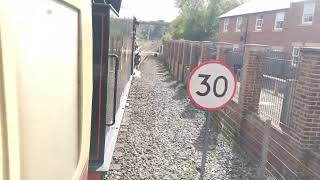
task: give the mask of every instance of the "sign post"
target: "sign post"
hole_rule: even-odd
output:
[[[224,108],[231,101],[235,94],[237,85],[236,77],[234,73],[229,66],[219,61],[208,61],[201,64],[194,69],[191,73],[188,80],[187,87],[188,96],[190,99],[197,107],[206,111],[206,117],[204,139],[204,147],[202,156],[201,167],[200,180],[203,180],[205,175],[205,167],[207,156],[208,146],[209,136],[208,138],[210,123],[210,111],[212,111]]]

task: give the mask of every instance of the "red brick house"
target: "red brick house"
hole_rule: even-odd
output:
[[[270,45],[273,50],[292,53],[293,57],[299,56],[298,47],[320,47],[320,0],[254,0],[237,7],[219,17],[220,19],[219,42],[232,43],[234,48],[241,48],[243,44],[259,44]]]

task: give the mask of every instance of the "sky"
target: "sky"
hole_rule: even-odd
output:
[[[141,20],[148,21],[155,20],[153,21],[160,20],[164,20],[168,22],[169,22],[175,19],[178,15],[179,11],[175,6],[174,0],[126,0],[126,1],[136,17],[137,17],[139,21]],[[270,1],[268,0],[247,0],[250,1]],[[298,1],[296,0],[283,0],[286,1]]]
[[[175,7],[174,0],[128,0],[129,6],[132,11],[139,21],[142,20],[146,21],[157,20],[163,20],[169,22],[175,19],[178,15],[179,10]]]

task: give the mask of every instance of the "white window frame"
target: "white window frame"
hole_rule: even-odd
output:
[[[275,31],[282,31],[283,29],[284,22],[285,16],[285,12],[277,12],[276,14],[274,28]],[[282,22],[282,27],[278,27],[278,22]]]
[[[243,24],[243,18],[241,17],[237,17],[236,26],[236,32],[241,32],[242,22]]]
[[[259,15],[257,15],[256,20],[255,31],[262,31],[263,23],[263,15],[261,14]],[[261,21],[261,25],[258,25],[260,21]]]
[[[292,65],[297,65],[298,62],[300,57],[300,47],[293,47],[292,54]]]
[[[239,50],[240,47],[239,44],[233,44],[233,51],[235,51]]]
[[[224,19],[223,33],[224,32],[228,32],[229,20],[229,18],[228,18]]]
[[[311,25],[313,23],[315,10],[315,2],[308,2],[304,4],[304,6],[302,18],[302,24],[306,24],[309,25],[307,24]],[[311,18],[311,22],[310,20],[306,21],[307,18]],[[311,7],[308,7],[309,6]],[[308,10],[310,11],[307,11]]]

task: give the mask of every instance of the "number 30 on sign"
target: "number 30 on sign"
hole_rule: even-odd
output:
[[[217,61],[208,61],[198,66],[191,72],[187,85],[188,96],[195,105],[202,109],[207,110],[215,110],[223,108],[229,103],[234,96],[236,91],[236,78],[233,72],[230,67],[221,62]]]

